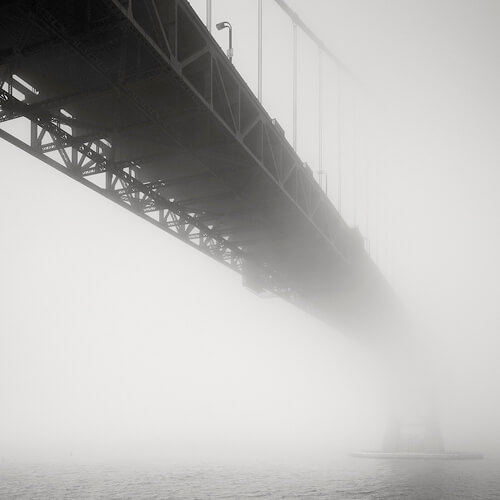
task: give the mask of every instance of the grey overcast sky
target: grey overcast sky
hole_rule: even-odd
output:
[[[80,185],[1,142],[0,377],[0,456],[154,456],[193,459],[237,454],[280,457],[379,446],[385,422],[386,370],[361,344],[321,324],[277,299],[259,299],[242,287],[237,276]],[[499,272],[500,102],[500,2],[480,0],[288,0],[290,4],[357,76],[341,75],[342,97],[340,111],[337,104],[338,76],[336,68],[325,64],[324,153],[331,199],[338,204],[338,112],[341,118],[342,211],[349,223],[358,225],[369,241],[371,253],[421,325],[420,334],[433,362],[447,448],[500,448],[499,356],[500,352]],[[273,1],[264,0],[264,106],[282,123],[291,139],[291,24]],[[257,80],[257,0],[213,0],[213,23],[228,19],[234,26],[235,65],[254,90]],[[304,160],[317,169],[317,51],[300,33],[298,151]],[[191,2],[204,19],[204,0]],[[224,48],[226,33],[213,33]]]

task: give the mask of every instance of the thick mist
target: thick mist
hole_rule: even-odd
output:
[[[324,62],[324,166],[328,173],[328,194],[350,224],[359,226],[370,252],[414,318],[414,330],[401,333],[401,343],[386,350],[325,325],[278,299],[260,299],[241,286],[241,277],[4,142],[0,143],[2,182],[0,186],[1,257],[0,262],[0,459],[231,461],[285,461],[326,459],[354,449],[380,449],[398,363],[407,353],[436,397],[446,449],[500,452],[499,350],[500,315],[498,311],[500,234],[498,229],[500,170],[500,52],[500,4],[494,1],[434,0],[315,0],[309,3],[289,0],[290,5],[352,71],[348,74]],[[264,0],[264,107],[281,122],[291,142],[292,116],[292,25],[274,2]],[[299,32],[299,154],[316,172],[318,163],[317,49]],[[213,21],[230,20],[234,30],[234,65],[256,92],[257,85],[257,5],[251,0],[213,0]],[[205,2],[198,0],[191,3],[203,19]],[[223,48],[227,47],[227,33],[213,33]]]
[[[383,385],[378,381],[376,363],[355,343],[279,299],[260,299],[241,286],[240,277],[111,203],[80,188],[76,182],[27,159],[13,148],[2,148],[12,164],[22,166],[14,173],[36,207],[35,221],[3,214],[4,239],[2,264],[3,290],[1,392],[3,412],[1,429],[3,457],[93,458],[194,460],[289,459],[307,453],[313,456],[340,449],[348,450],[356,435],[358,447],[370,440],[375,447],[383,424]],[[2,188],[3,199],[9,194]]]

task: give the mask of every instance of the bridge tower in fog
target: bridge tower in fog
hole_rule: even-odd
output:
[[[393,453],[444,453],[444,448],[439,419],[436,407],[429,398],[422,398],[416,401],[413,393],[411,399],[412,400],[403,402],[399,399],[398,403],[393,405],[389,414],[388,423],[383,443],[384,452]]]

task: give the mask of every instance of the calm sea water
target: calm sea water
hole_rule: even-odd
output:
[[[425,461],[358,459],[348,457],[326,467],[313,469],[293,467],[285,468],[240,468],[207,466],[199,467],[160,466],[140,467],[106,467],[66,465],[62,466],[33,465],[27,466],[4,464],[0,466],[0,499],[54,500],[59,499],[132,499],[136,500],[157,499],[369,499],[451,500],[466,499],[490,500],[500,499],[500,460],[458,461]]]

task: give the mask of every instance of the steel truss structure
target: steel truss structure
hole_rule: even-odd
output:
[[[137,176],[138,165],[134,162],[122,162],[118,164],[111,160],[112,145],[106,139],[82,137],[76,137],[61,127],[72,124],[73,120],[63,116],[55,116],[45,111],[35,109],[13,96],[12,92],[0,89],[0,101],[2,108],[0,115],[0,122],[22,117],[30,119],[30,140],[28,145],[0,129],[0,136],[48,164],[103,194],[109,198],[142,216],[152,212],[158,212],[157,222],[162,228],[228,265],[240,271],[242,255],[241,250],[228,242],[226,238],[204,224],[203,215],[188,211],[180,204],[165,198],[158,193],[158,189],[166,186],[169,181],[141,182]],[[106,174],[106,182],[104,187],[100,187],[90,181],[86,178],[97,174]],[[17,83],[12,78],[7,82],[7,88],[18,89]],[[48,154],[55,151],[60,154],[59,162]]]
[[[243,275],[246,284],[259,293],[266,291],[283,297],[330,321],[336,319],[352,322],[363,307],[375,310],[380,298],[391,294],[388,286],[365,251],[360,233],[348,227],[285,137],[281,127],[266,112],[186,0],[8,0],[3,3],[0,24],[0,136],[44,162],[103,195]],[[25,135],[13,126],[20,121],[28,127]]]

